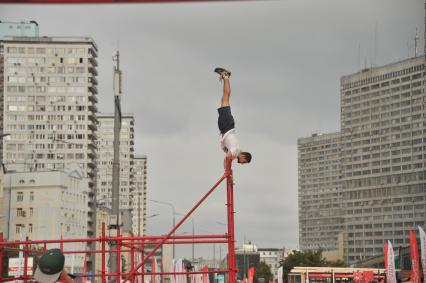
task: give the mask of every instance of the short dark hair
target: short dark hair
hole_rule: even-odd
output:
[[[247,163],[250,163],[252,158],[252,155],[248,152],[241,152],[241,155],[244,156],[245,160],[246,158]]]

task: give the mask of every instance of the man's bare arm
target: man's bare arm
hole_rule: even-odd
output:
[[[226,171],[226,163],[227,159],[233,160],[231,159],[233,159],[232,154],[230,151],[228,151],[225,156],[224,161],[224,168]]]
[[[60,277],[60,281],[63,281],[65,283],[74,283],[73,279],[71,278],[65,270],[65,268],[61,273]]]

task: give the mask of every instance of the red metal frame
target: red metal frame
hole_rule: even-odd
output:
[[[106,224],[102,223],[102,234],[96,238],[66,239],[52,240],[38,240],[32,241],[27,237],[25,241],[20,241],[4,242],[2,233],[0,233],[0,282],[16,279],[21,280],[25,283],[34,278],[26,273],[28,261],[28,256],[30,256],[31,247],[35,245],[42,245],[43,249],[36,253],[40,254],[47,249],[47,244],[58,244],[65,254],[86,254],[101,253],[101,274],[82,274],[81,277],[100,277],[102,283],[106,283],[109,277],[116,277],[116,283],[120,282],[119,279],[124,277],[124,282],[135,283],[135,276],[141,275],[143,280],[145,275],[161,275],[161,280],[166,275],[179,275],[202,274],[207,271],[164,272],[161,265],[160,271],[146,272],[144,267],[148,259],[164,244],[205,244],[220,243],[228,245],[228,269],[209,271],[207,273],[228,273],[228,283],[235,283],[236,278],[235,255],[234,220],[234,202],[232,168],[232,159],[228,157],[225,161],[225,173],[216,183],[170,231],[166,236],[121,236],[119,228],[116,237],[107,236],[105,225]],[[227,234],[189,235],[173,236],[174,233],[190,216],[212,193],[219,185],[226,178],[227,196]],[[24,275],[18,278],[2,277],[3,258],[4,252],[9,250],[18,251],[24,251]],[[113,252],[117,253],[117,258],[120,259],[120,253],[129,253],[131,261],[131,268],[130,272],[121,272],[120,264],[121,260],[117,260],[117,273],[106,273],[106,259],[105,254]],[[88,243],[97,242],[101,242],[101,250],[68,250],[64,249],[64,245],[68,243],[80,243],[83,242]],[[117,243],[117,248],[113,250],[106,248],[106,243],[113,241]],[[149,244],[154,246],[149,253],[145,254],[145,246]],[[138,252],[141,256],[142,262],[136,265],[136,255]],[[23,248],[17,248],[15,247],[23,244]]]
[[[114,4],[139,3],[143,4],[143,3],[147,4],[174,3],[178,3],[201,2],[210,2],[231,1],[229,0],[0,0],[0,3],[26,4]],[[241,0],[232,0],[235,1],[243,1]]]

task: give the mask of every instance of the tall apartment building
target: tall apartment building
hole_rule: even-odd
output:
[[[97,204],[111,209],[112,193],[112,170],[114,154],[113,152],[114,130],[114,114],[103,113],[99,113],[97,117],[99,121],[98,130],[98,139],[97,143],[98,157],[97,166],[98,170],[97,175],[98,190],[97,197]],[[119,193],[120,197],[119,210],[128,210],[132,209],[132,197],[135,186],[134,183],[134,134],[134,118],[133,114],[129,114],[123,113],[121,121],[120,139],[120,170]]]
[[[0,153],[7,170],[19,172],[38,171],[64,170],[71,164],[77,163],[89,179],[88,184],[91,189],[88,195],[87,203],[89,207],[88,214],[87,232],[88,236],[94,236],[94,216],[95,206],[93,201],[95,181],[96,153],[95,148],[97,121],[96,115],[97,93],[96,67],[97,47],[92,38],[68,37],[5,37],[0,40],[0,134],[10,134],[7,140],[3,139],[2,143],[3,149]]]
[[[365,258],[383,253],[383,246],[386,240],[391,240],[395,247],[409,245],[408,229],[416,230],[417,225],[424,226],[426,215],[425,158],[426,126],[424,81],[425,61],[424,57],[416,57],[380,67],[371,68],[341,78],[341,103],[342,207],[345,220],[346,242],[345,260],[350,263]]]
[[[135,189],[133,193],[132,212],[132,227],[134,235],[145,235],[146,229],[146,207],[147,179],[147,155],[135,155],[133,159],[134,163],[134,179]]]
[[[343,230],[343,219],[340,206],[341,196],[341,183],[340,176],[341,172],[340,159],[341,140],[340,133],[331,133],[329,134],[315,134],[310,137],[298,139],[298,182],[299,190],[298,194],[299,210],[299,244],[300,250],[311,250],[322,249],[326,251],[338,250],[338,234]]]

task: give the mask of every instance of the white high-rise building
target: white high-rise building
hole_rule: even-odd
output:
[[[103,206],[111,209],[112,193],[112,171],[114,154],[113,150],[114,132],[114,114],[98,113],[99,122],[98,129],[98,139],[97,143],[98,157],[97,166],[98,170],[97,175],[98,177],[97,181],[98,185],[97,202],[98,206]],[[133,114],[129,114],[123,113],[121,121],[120,139],[120,170],[119,193],[120,197],[119,210],[126,210],[132,209],[132,195],[135,187],[134,182],[133,162],[134,152],[134,119]]]
[[[300,250],[311,250],[322,249],[326,251],[338,250],[338,234],[343,230],[343,218],[340,205],[341,201],[341,167],[340,152],[341,148],[340,137],[340,133],[332,133],[328,134],[315,134],[310,137],[298,139],[298,176],[299,190],[298,194],[299,204],[299,242]]]
[[[0,153],[7,170],[18,172],[64,170],[71,164],[77,164],[89,179],[88,184],[91,189],[86,200],[89,207],[87,221],[87,236],[94,236],[94,213],[95,207],[93,201],[95,181],[96,154],[95,149],[97,122],[96,114],[97,94],[96,66],[97,46],[91,38],[75,37],[5,37],[0,40],[0,112],[0,134],[11,134],[8,138],[3,140],[3,149]]]
[[[408,229],[416,230],[419,225],[424,227],[426,215],[426,181],[425,168],[426,152],[425,143],[426,139],[425,92],[425,57],[416,57],[379,67],[370,68],[341,78],[341,89],[342,197],[342,205],[345,221],[346,243],[345,260],[350,263],[383,253],[383,244],[390,239],[395,247],[409,245]]]
[[[147,179],[147,155],[135,155],[133,159],[134,163],[134,176],[135,190],[133,194],[132,211],[132,230],[135,235],[145,235],[146,229],[146,207]]]

